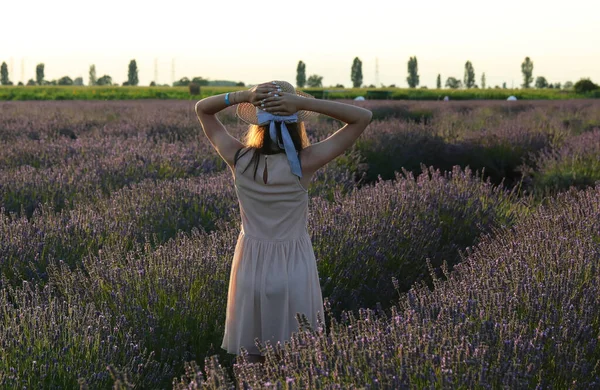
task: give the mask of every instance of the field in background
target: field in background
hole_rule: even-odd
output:
[[[474,89],[464,90],[438,89],[366,88],[349,88],[345,89],[327,88],[305,88],[301,90],[311,94],[318,98],[339,99],[352,99],[358,96],[362,96],[368,99],[421,100],[442,100],[446,95],[452,100],[506,100],[509,96],[514,95],[520,100],[546,100],[588,98],[600,98],[600,90],[584,95],[577,94],[573,91],[546,89],[542,90],[530,89]],[[119,100],[142,99],[176,99],[193,100],[212,95],[243,89],[243,87],[201,87],[200,95],[190,95],[188,87],[144,87],[110,86],[79,87],[67,86],[0,86],[0,101],[13,100]]]

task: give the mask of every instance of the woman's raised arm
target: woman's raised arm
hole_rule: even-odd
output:
[[[229,105],[226,101],[226,94],[222,94],[208,97],[201,100],[196,103],[195,108],[196,113],[205,134],[213,146],[230,167],[233,168],[234,162],[234,158],[236,151],[244,146],[239,140],[229,134],[223,125],[215,115],[217,113],[229,106],[244,102],[249,102],[255,104],[262,99],[271,96],[269,93],[277,92],[277,87],[271,83],[263,83],[248,90],[233,92],[228,95]]]
[[[279,93],[279,96],[266,98],[265,110],[280,115],[289,115],[299,110],[314,111],[335,118],[347,124],[323,141],[313,144],[302,150],[301,154],[303,172],[311,174],[341,154],[354,143],[370,122],[372,117],[372,111],[354,105],[326,100],[306,98],[295,94]]]

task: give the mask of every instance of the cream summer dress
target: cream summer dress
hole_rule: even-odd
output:
[[[254,151],[248,150],[238,161],[235,167],[235,187],[239,202],[241,217],[241,229],[236,246],[230,274],[224,337],[221,347],[232,354],[239,354],[240,347],[244,346],[250,354],[261,354],[254,342],[255,336],[264,344],[269,339],[274,349],[278,341],[283,345],[298,328],[296,313],[304,313],[314,329],[317,329],[317,311],[322,319],[324,307],[315,258],[310,237],[307,230],[308,204],[308,194],[291,170],[285,153],[260,156],[255,180],[253,161],[242,174]],[[262,180],[265,166],[267,170],[267,184]]]

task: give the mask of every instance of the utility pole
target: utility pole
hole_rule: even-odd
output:
[[[159,59],[155,58],[154,63],[154,82],[157,86],[158,84],[158,60]]]
[[[171,87],[174,83],[175,79],[175,58],[172,58],[172,62],[171,77]]]
[[[11,57],[9,63],[9,74],[11,78],[13,78],[15,85],[16,83],[16,78],[13,72],[14,68],[14,59],[15,58]]]
[[[375,86],[378,88],[380,86],[379,77],[379,62],[377,56],[376,58],[375,75]]]

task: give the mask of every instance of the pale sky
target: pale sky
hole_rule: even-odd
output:
[[[12,70],[9,78],[15,82],[35,79],[35,65],[44,62],[46,80],[58,79],[63,76],[82,77],[87,85],[90,64],[95,64],[98,77],[107,74],[120,84],[126,80],[129,61],[134,58],[138,64],[140,85],[148,85],[154,78],[156,60],[159,84],[172,83],[173,61],[175,79],[198,76],[214,80],[223,79],[253,84],[274,79],[283,79],[295,84],[296,67],[299,60],[305,61],[307,77],[313,74],[323,76],[324,87],[340,83],[351,87],[350,71],[353,59],[357,56],[363,61],[363,84],[376,84],[376,58],[379,64],[379,83],[406,87],[407,63],[410,56],[417,56],[421,86],[435,87],[436,75],[441,73],[443,85],[449,75],[463,80],[465,62],[470,59],[475,69],[477,84],[481,82],[481,73],[485,72],[488,86],[506,84],[517,87],[522,83],[521,64],[527,55],[534,62],[533,77],[544,76],[550,82],[576,81],[585,76],[600,84],[600,0],[507,0],[501,1],[367,0],[242,1],[236,0],[153,1],[109,0],[93,2],[69,0],[3,0],[0,6],[0,62],[5,61]]]

